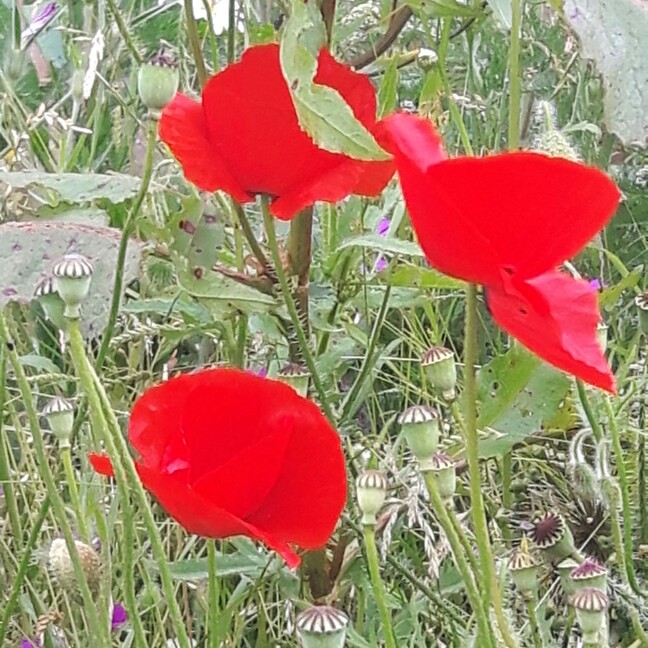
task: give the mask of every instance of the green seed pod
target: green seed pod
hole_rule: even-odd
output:
[[[360,475],[356,481],[356,491],[358,506],[362,514],[361,524],[366,525],[374,525],[376,522],[376,517],[383,505],[385,500],[388,487],[388,480],[382,472],[374,470],[367,470]]]
[[[639,326],[640,330],[643,335],[648,335],[648,292],[645,292],[635,297],[635,304],[638,310],[639,314]]]
[[[81,596],[71,557],[65,539],[59,538],[53,541],[48,552],[48,567],[58,583],[65,591],[77,598]],[[97,596],[100,587],[101,573],[101,560],[96,551],[90,546],[76,539],[75,544],[86,580],[93,596]]]
[[[178,90],[179,80],[179,73],[174,60],[166,51],[161,51],[148,63],[143,63],[138,72],[138,92],[141,100],[148,109],[152,118],[159,118],[161,110],[172,100]]]
[[[349,621],[347,616],[341,611],[329,606],[313,606],[298,615],[296,621],[297,635],[303,648],[344,648],[347,629]]]
[[[70,400],[57,396],[48,401],[42,412],[47,419],[50,429],[56,437],[59,443],[60,448],[69,448],[74,422],[74,405]]]
[[[415,405],[403,411],[397,420],[402,426],[403,435],[410,449],[419,462],[423,471],[430,468],[430,461],[438,447],[440,431],[440,416],[436,410],[423,405]]]
[[[40,280],[36,286],[34,293],[34,297],[38,300],[46,316],[58,329],[65,329],[65,318],[63,314],[65,309],[65,304],[54,287],[53,276],[47,275]]]
[[[571,577],[573,570],[579,566],[578,562],[572,558],[567,558],[559,563],[557,568],[564,593],[569,597],[576,593],[576,587]]]
[[[548,560],[555,562],[564,560],[566,558],[575,554],[575,550],[573,536],[562,515],[554,512],[549,512],[537,518],[534,522],[534,528],[531,534],[532,539]]]
[[[527,537],[523,537],[520,545],[511,555],[509,559],[508,566],[512,578],[518,590],[527,598],[537,591],[538,581],[539,563],[529,550]]]
[[[592,644],[597,645],[601,638],[601,631],[605,628],[606,618],[606,614],[609,604],[609,600],[606,594],[598,588],[587,587],[578,591],[571,597],[570,602],[575,609],[577,618],[582,632],[585,645]]]
[[[287,363],[278,371],[278,379],[283,382],[289,385],[300,395],[306,397],[308,390],[311,375],[305,367],[296,363]]]
[[[430,461],[429,471],[433,477],[440,496],[447,505],[452,503],[456,490],[456,465],[454,460],[451,456],[438,452],[433,455]]]
[[[577,591],[586,587],[595,588],[605,592],[607,591],[607,569],[595,560],[591,558],[586,558],[582,563],[571,571],[570,576]]]
[[[82,255],[74,253],[70,253],[61,258],[53,267],[53,285],[65,304],[64,317],[72,319],[78,319],[80,315],[80,305],[87,296],[89,291],[92,276],[94,269],[92,263]]]
[[[454,400],[456,396],[456,390],[457,376],[455,359],[452,351],[444,347],[438,346],[434,346],[424,353],[421,359],[421,363],[424,369],[428,381],[433,390],[440,392],[444,399],[450,401]]]

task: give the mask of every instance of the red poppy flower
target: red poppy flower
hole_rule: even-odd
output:
[[[204,88],[201,103],[180,94],[163,110],[158,131],[183,167],[186,177],[201,189],[207,191],[224,190],[240,203],[252,201],[256,193],[272,195],[271,213],[281,219],[288,220],[301,210],[319,200],[334,202],[352,194],[373,196],[379,194],[394,173],[393,161],[368,162],[329,152],[319,148],[300,127],[290,92],[281,71],[278,44],[250,47],[239,61],[212,77]],[[376,101],[374,88],[368,78],[335,61],[327,50],[321,50],[315,82],[336,89],[351,108],[356,118],[371,132],[376,128]]]
[[[149,389],[136,401],[131,415],[128,432],[129,439],[138,456],[136,467],[143,485],[157,498],[164,509],[189,532],[213,538],[243,535],[261,541],[282,555],[290,566],[299,565],[299,559],[289,545],[310,549],[323,546],[330,537],[345,504],[347,490],[344,459],[338,434],[329,424],[314,403],[300,396],[288,385],[237,370],[220,368],[179,376]],[[113,475],[102,455],[90,455],[90,461],[99,473]]]
[[[496,321],[543,359],[591,384],[614,391],[614,379],[596,339],[596,327],[599,320],[595,291],[588,284],[555,271],[556,266],[581,251],[586,244],[612,218],[621,196],[613,181],[596,169],[564,159],[528,152],[507,153],[481,158],[465,157],[446,159],[441,141],[430,122],[412,115],[396,114],[382,121],[380,140],[394,154],[404,196],[418,239],[430,263],[445,273],[486,287],[487,302]]]

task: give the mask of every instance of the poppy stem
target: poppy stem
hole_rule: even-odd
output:
[[[207,540],[208,564],[208,590],[209,594],[208,601],[208,640],[210,648],[220,648],[218,628],[220,600],[220,584],[217,577],[216,568],[216,541],[212,539]]]
[[[393,631],[391,615],[387,606],[384,585],[380,575],[379,558],[375,538],[375,525],[363,525],[363,533],[365,548],[371,583],[382,624],[385,643],[386,648],[396,648],[396,644]]]
[[[492,602],[499,628],[507,648],[517,648],[518,644],[512,636],[508,623],[504,617],[501,594],[495,574],[495,569],[483,498],[479,459],[479,444],[476,413],[477,401],[477,391],[475,369],[477,358],[477,328],[478,324],[477,303],[477,287],[473,284],[469,284],[466,290],[466,309],[464,359],[465,372],[464,379],[465,436],[466,456],[468,464],[470,493],[472,508],[472,517],[479,553],[483,583],[482,589],[484,610],[487,614]]]
[[[271,251],[276,274],[279,282],[283,298],[287,308],[307,366],[319,397],[321,409],[332,424],[335,420],[325,389],[320,378],[314,358],[309,346],[306,334],[302,325],[296,305],[291,292],[283,265],[277,241],[273,218],[269,211],[267,197],[263,196],[261,200],[263,219],[269,247]]]
[[[201,44],[197,26],[193,11],[193,7],[192,0],[184,0],[184,9],[186,18],[187,32],[191,50],[196,66],[196,72],[201,89],[205,85],[208,79],[208,74],[203,57]]]
[[[524,0],[512,0],[511,37],[509,49],[509,115],[508,146],[509,150],[515,150],[519,148],[520,132],[521,90],[520,63],[520,44],[522,13],[522,4]]]

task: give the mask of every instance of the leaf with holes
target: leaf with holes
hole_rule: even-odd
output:
[[[50,272],[55,262],[66,253],[73,251],[87,256],[95,266],[90,292],[82,307],[81,327],[86,337],[94,338],[102,333],[107,323],[112,296],[121,232],[113,228],[56,222],[41,222],[19,223],[11,222],[0,225],[0,308],[12,301],[25,303],[32,300],[37,283]],[[125,285],[138,276],[142,245],[139,241],[131,240],[128,246],[124,271]]]
[[[497,357],[480,370],[478,377],[479,429],[489,432],[489,438],[480,439],[480,457],[484,458],[502,456],[511,450],[513,446],[541,428],[543,421],[554,416],[571,385],[571,380],[565,375],[555,370],[519,345],[515,346],[504,355]]]

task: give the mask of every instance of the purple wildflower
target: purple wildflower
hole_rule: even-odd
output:
[[[246,371],[247,373],[258,376],[263,378],[267,377],[267,369],[262,367],[257,369],[252,368],[248,368]]]
[[[113,606],[111,625],[112,632],[117,630],[128,621],[128,614],[125,608],[121,604],[117,603]]]
[[[58,9],[56,2],[48,2],[34,15],[26,28],[21,34],[21,46],[23,48],[47,26],[54,18]]]
[[[384,270],[388,265],[388,261],[382,256],[380,257],[379,257],[375,265],[375,272],[380,272]]]
[[[376,233],[381,236],[385,236],[388,233],[391,223],[390,219],[387,217],[383,217],[379,222],[376,228]]]
[[[604,282],[601,279],[597,278],[593,278],[588,281],[588,282],[590,286],[591,287],[596,290],[602,290],[606,287]]]
[[[20,642],[20,648],[41,648],[41,643],[37,640],[32,640],[27,637],[23,637]]]

